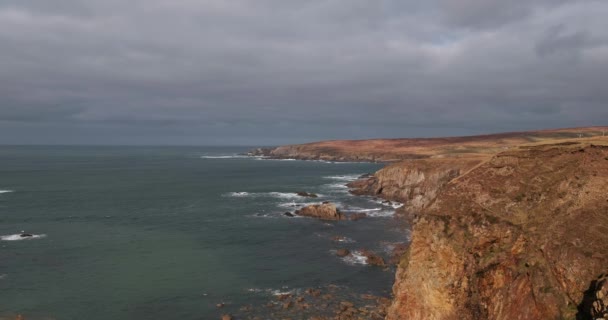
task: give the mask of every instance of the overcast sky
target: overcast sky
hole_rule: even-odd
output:
[[[0,0],[0,144],[219,144],[270,145],[340,138],[409,137],[473,134],[528,129],[608,124],[608,0],[441,0],[435,1],[327,0]]]

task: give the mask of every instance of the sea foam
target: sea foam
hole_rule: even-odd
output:
[[[367,257],[363,255],[360,251],[352,251],[350,255],[347,256],[342,258],[343,261],[349,264],[354,265],[358,265],[356,264],[363,265],[367,265]]]
[[[5,193],[10,193],[14,191],[12,190],[0,190],[0,194]]]
[[[328,179],[342,181],[346,181],[348,182],[358,180],[361,175],[362,174],[347,174],[345,175],[336,175],[323,177],[324,179]]]
[[[38,239],[46,237],[46,234],[35,234],[30,237],[21,237],[21,234],[14,234],[10,235],[6,235],[0,236],[0,240],[5,241],[14,241],[27,240]]]

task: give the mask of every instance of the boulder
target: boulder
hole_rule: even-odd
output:
[[[303,197],[316,198],[319,196],[313,193],[310,193],[302,191],[298,191],[300,192],[296,192],[297,195]]]
[[[386,264],[383,258],[379,255],[371,251],[367,250],[361,250],[361,254],[366,257],[367,261],[369,265],[385,267],[387,265]]]
[[[328,203],[319,204],[311,205],[304,207],[300,209],[295,212],[297,215],[310,217],[317,218],[323,220],[332,220],[336,221],[339,220],[343,220],[344,218],[343,214],[338,210],[334,204]]]
[[[284,215],[290,217],[295,217],[295,215],[290,212],[285,212]]]
[[[339,249],[336,251],[336,255],[339,257],[344,257],[350,255],[350,251],[348,249],[342,248],[343,249]]]

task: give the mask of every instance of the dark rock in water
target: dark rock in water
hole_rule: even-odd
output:
[[[334,236],[333,238],[332,236],[332,241],[337,242],[341,242],[346,241],[347,238],[343,236]]]
[[[300,191],[301,192],[296,192],[297,195],[303,197],[316,198],[319,196],[315,195],[317,194],[311,193]]]
[[[33,235],[28,233],[24,233],[20,234],[20,237],[24,238],[27,237],[33,237]]]
[[[301,216],[306,216],[316,218],[323,220],[343,220],[344,218],[343,214],[338,210],[334,204],[329,203],[319,204],[314,205],[310,205],[302,208],[294,213]]]
[[[385,267],[387,265],[386,264],[383,258],[377,254],[371,251],[367,250],[361,250],[361,254],[366,257],[367,261],[369,265]]]
[[[339,249],[336,251],[336,255],[339,257],[344,257],[350,255],[350,251],[347,249],[346,249],[342,248],[344,249]]]
[[[285,212],[284,215],[290,217],[295,217],[295,215],[290,212]]]

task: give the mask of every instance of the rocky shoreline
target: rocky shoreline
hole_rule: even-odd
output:
[[[405,204],[397,213],[412,222],[411,245],[403,250],[396,273],[392,300],[386,314],[388,320],[407,319],[599,319],[608,316],[608,246],[608,201],[605,196],[608,185],[608,138],[595,138],[515,147],[484,157],[430,158],[404,161],[388,165],[374,174],[349,184],[352,194],[376,197]]]

